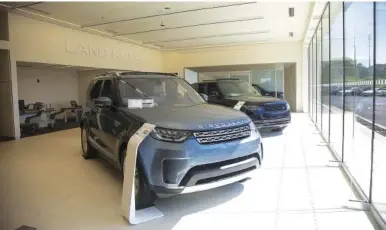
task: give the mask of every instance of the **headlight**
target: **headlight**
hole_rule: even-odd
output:
[[[290,111],[290,106],[287,102],[286,107],[287,111]]]
[[[247,110],[253,111],[261,109],[259,106],[255,105],[244,105],[243,107]]]
[[[182,142],[184,141],[189,137],[190,133],[189,131],[172,130],[170,129],[160,128],[156,127],[150,135],[154,138],[163,141],[178,142]]]

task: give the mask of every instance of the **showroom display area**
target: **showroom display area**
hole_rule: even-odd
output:
[[[179,76],[184,77],[184,68],[202,66],[267,63],[287,62],[296,63],[296,78],[300,79],[302,75],[301,63],[302,49],[299,42],[263,43],[207,48],[179,50],[164,50],[139,44],[134,44],[109,37],[102,33],[88,32],[64,23],[50,21],[50,23],[40,17],[20,11],[16,11],[8,14],[9,28],[9,48],[11,52],[11,66],[16,66],[11,70],[12,82],[14,129],[13,136],[19,139],[18,105],[17,75],[16,62],[39,63],[68,66],[81,66],[87,68],[118,69],[178,73]],[[297,111],[302,111],[302,102],[298,93],[293,101],[297,103],[293,108]],[[296,80],[296,89],[302,89],[301,81]],[[79,104],[83,103],[83,94],[79,94]],[[86,81],[80,80],[80,85],[87,85]]]
[[[164,213],[164,217],[135,226],[135,229],[206,229],[210,228],[235,229],[256,229],[256,223],[263,230],[286,229],[356,229],[367,230],[374,229],[365,212],[341,208],[352,198],[350,187],[338,168],[328,166],[333,159],[327,148],[306,115],[294,113],[293,122],[281,135],[263,134],[264,148],[264,164],[254,175],[254,179],[206,191],[157,200],[154,205]],[[0,205],[3,211],[0,219],[1,229],[16,229],[24,224],[39,229],[129,229],[133,228],[122,215],[121,203],[122,183],[119,172],[101,159],[86,161],[81,157],[80,128],[22,139],[16,142],[5,142],[0,145],[0,151],[7,149],[7,154],[2,154],[2,164],[0,175],[10,175],[2,179],[2,192],[8,195]]]

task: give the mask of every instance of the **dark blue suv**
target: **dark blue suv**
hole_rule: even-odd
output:
[[[247,114],[255,124],[258,129],[269,129],[275,131],[281,131],[289,124],[291,120],[290,107],[287,101],[278,98],[263,96],[250,84],[248,82],[237,79],[218,79],[216,80],[208,81],[192,84],[195,89],[211,104],[217,104],[233,108],[240,100],[246,102],[240,110]]]
[[[263,156],[260,134],[249,117],[239,111],[221,106],[208,104],[185,80],[174,75],[158,73],[130,72],[117,73],[113,72],[97,77],[91,81],[87,94],[87,103],[84,109],[81,121],[81,139],[83,155],[86,159],[97,155],[103,157],[120,170],[124,171],[127,144],[131,136],[145,123],[151,123],[156,125],[155,130],[149,134],[139,146],[135,178],[136,193],[135,194],[137,207],[144,207],[152,204],[156,196],[166,196],[209,189],[245,179],[256,169],[260,167]],[[145,102],[142,108],[131,106],[133,101],[140,101]]]

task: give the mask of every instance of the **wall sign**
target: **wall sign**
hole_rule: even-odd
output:
[[[137,55],[131,51],[114,48],[108,47],[101,47],[94,45],[90,43],[74,43],[67,41],[66,42],[66,52],[81,55],[93,57],[106,58],[118,60],[137,61],[141,60],[141,56]]]

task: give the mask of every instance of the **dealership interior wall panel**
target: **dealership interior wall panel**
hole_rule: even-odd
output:
[[[286,100],[290,104],[291,108],[297,108],[296,102],[297,104],[296,96],[297,98],[296,82],[300,79],[297,79],[296,74],[296,64],[293,64],[289,66],[284,68],[284,96]]]
[[[152,71],[163,72],[163,60],[161,50],[152,49],[92,34],[66,27],[60,26],[14,14],[9,14],[9,21],[11,46],[15,53],[17,61],[32,62],[67,65],[114,69],[131,70]]]
[[[26,104],[38,102],[43,102],[51,105],[51,107],[57,110],[63,107],[69,107],[71,99],[79,102],[79,76],[75,70],[55,70],[44,68],[22,67],[17,67],[18,79],[18,90],[19,100],[24,100]]]

